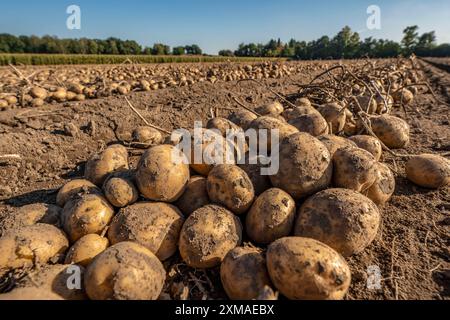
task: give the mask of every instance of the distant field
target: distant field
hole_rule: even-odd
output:
[[[0,54],[0,65],[4,66],[9,64],[18,65],[54,65],[87,64],[119,64],[127,61],[127,59],[136,63],[177,63],[208,62],[241,61],[250,61],[248,62],[267,60],[287,60],[283,58],[264,58],[242,57],[203,56],[162,56],[140,55],[92,55],[62,54]]]

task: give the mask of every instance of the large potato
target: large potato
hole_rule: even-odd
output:
[[[177,200],[176,205],[182,212],[184,215],[188,216],[197,209],[210,203],[209,197],[207,191],[207,181],[205,177],[199,176],[193,176],[189,181],[186,187],[186,189],[182,196]]]
[[[278,290],[285,296],[290,299],[305,300],[334,300],[343,299],[347,292],[351,281],[351,273],[348,265],[344,258],[327,245],[313,239],[298,237],[286,237],[278,240],[269,245],[266,256],[268,272],[273,283]]]
[[[246,217],[246,228],[247,234],[251,240],[258,243],[267,244],[272,242],[278,239],[289,235],[293,228],[295,213],[295,202],[289,194],[282,190],[277,188],[271,188],[262,193],[255,201]]]
[[[97,256],[87,268],[85,274],[84,281],[87,295],[93,300],[156,300],[159,296],[162,290],[165,279],[166,273],[163,266],[156,256],[148,249],[134,242],[122,242],[112,246]]]
[[[281,114],[284,110],[283,105],[279,102],[277,101],[273,101],[275,102],[268,103],[259,107],[258,107],[254,110],[261,115],[266,116],[277,116]]]
[[[298,132],[298,129],[291,125],[278,119],[271,116],[261,116],[251,122],[248,129],[252,129],[256,132],[259,142],[265,134],[267,145],[267,150],[270,151],[272,144],[272,136],[273,130],[278,130],[278,139],[277,143],[287,137],[294,133]]]
[[[352,190],[336,188],[324,190],[312,196],[305,201],[299,209],[294,232],[296,236],[306,237],[315,239],[324,243],[331,247],[344,256],[348,256],[359,253],[362,251],[372,242],[376,235],[379,227],[381,217],[377,206],[369,199],[363,195]]]
[[[179,249],[181,256],[187,265],[196,268],[211,268],[219,265],[227,253],[241,243],[242,239],[242,226],[240,220],[231,212],[221,206],[213,205],[208,205],[198,209],[189,216],[183,226],[181,231],[179,243]]]
[[[56,198],[56,202],[58,206],[63,207],[69,199],[79,194],[101,194],[101,190],[98,187],[88,180],[84,179],[75,179],[68,182],[59,190]]]
[[[338,149],[348,147],[357,147],[357,145],[352,141],[346,138],[340,136],[332,135],[324,135],[317,138],[326,146],[326,147],[330,153],[330,154],[332,158],[334,154]]]
[[[237,214],[241,214],[247,211],[253,202],[255,194],[252,183],[245,171],[235,165],[219,165],[212,169],[207,178],[207,189],[208,195],[211,201],[222,205]]]
[[[163,137],[160,131],[151,127],[147,126],[142,126],[137,128],[132,132],[133,143],[134,142],[135,142],[139,144],[139,146],[146,147],[158,145],[162,143],[163,141]]]
[[[313,113],[301,116],[293,119],[288,122],[295,127],[301,132],[305,132],[310,134],[313,136],[319,136],[328,134],[329,129],[328,124],[321,114],[317,112],[318,113]]]
[[[289,122],[289,121],[302,116],[304,115],[315,114],[320,114],[315,108],[309,105],[300,105],[302,106],[297,106],[294,108],[286,109],[282,114],[283,117]]]
[[[348,138],[355,143],[358,147],[367,151],[371,153],[377,161],[381,159],[382,153],[382,146],[379,140],[374,137],[367,135],[356,135]]]
[[[320,106],[317,110],[322,114],[327,123],[331,123],[332,134],[337,134],[343,130],[346,122],[346,115],[344,111],[342,106],[338,103],[331,103],[324,105]]]
[[[132,204],[138,200],[139,193],[134,183],[135,178],[133,172],[129,171],[124,171],[111,174],[105,181],[103,185],[104,194],[107,199],[114,207],[121,208]]]
[[[102,185],[108,175],[113,172],[129,168],[128,159],[128,154],[127,150],[124,146],[120,145],[112,145],[107,148],[100,154],[98,154],[93,157],[86,163],[85,174],[86,179],[98,186]]]
[[[266,260],[263,252],[261,249],[253,247],[237,247],[228,252],[223,261],[220,268],[220,278],[225,291],[230,299],[235,300],[252,300],[258,298],[265,288],[267,286],[271,285],[266,265]]]
[[[159,145],[150,148],[143,154],[138,164],[136,175],[136,183],[140,191],[147,199],[155,201],[172,202],[176,201],[182,194],[190,177],[189,168],[187,160],[183,153],[174,146],[166,145]]]
[[[376,135],[387,147],[395,149],[404,147],[408,145],[410,137],[409,136],[410,132],[409,126],[406,121],[397,117],[384,114],[379,116],[373,117],[371,119],[371,126],[373,131]]]
[[[367,191],[367,197],[373,201],[376,204],[380,206],[384,205],[391,197],[395,190],[395,178],[392,172],[387,165],[381,163],[377,163],[377,178],[374,183]]]
[[[221,136],[226,137],[230,132],[234,133],[243,132],[243,129],[229,120],[224,118],[218,117],[216,117],[209,120],[206,125],[206,128],[210,130],[216,130]]]
[[[151,251],[161,260],[165,260],[171,256],[176,252],[180,231],[184,221],[184,217],[175,206],[165,203],[161,203],[141,202],[121,209],[112,222],[108,231],[108,237],[112,244],[114,244],[125,241],[133,241],[142,245]]]
[[[239,110],[233,112],[228,118],[228,120],[229,120],[238,126],[246,130],[252,121],[256,119],[257,117],[255,114],[247,110],[243,109],[239,109]]]
[[[450,161],[442,156],[430,154],[422,154],[417,156],[413,156],[406,164],[406,175],[409,180],[422,187],[436,189],[450,184]]]
[[[94,194],[89,194],[69,200],[64,207],[62,215],[63,217],[64,230],[68,235],[71,241],[74,242],[86,235],[95,233],[99,235],[109,223],[114,215],[114,211],[113,209],[104,197]]]
[[[278,172],[270,177],[273,186],[284,190],[290,194],[294,199],[300,199],[321,190],[325,188],[330,184],[332,176],[332,164],[330,154],[324,144],[314,137],[306,133],[299,132],[292,135],[282,141],[279,147],[279,168]]]
[[[106,250],[109,245],[108,239],[104,237],[97,234],[89,234],[82,237],[71,247],[67,253],[65,260],[65,264],[77,264],[86,267],[97,255]]]

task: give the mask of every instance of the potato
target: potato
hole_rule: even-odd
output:
[[[356,98],[358,101],[363,111],[367,112],[369,114],[374,114],[377,110],[378,106],[376,100],[372,97],[364,95],[362,96],[357,96]]]
[[[220,278],[225,291],[230,299],[235,300],[252,300],[257,298],[264,291],[265,287],[271,285],[266,266],[266,260],[263,252],[261,249],[253,247],[237,247],[228,252],[220,267]]]
[[[193,176],[188,182],[185,191],[181,197],[177,200],[176,205],[183,213],[184,215],[188,216],[197,209],[210,203],[208,195],[206,186],[207,182],[205,177],[199,176]]]
[[[207,190],[210,200],[215,203],[220,204],[237,214],[241,214],[247,211],[253,202],[255,194],[252,183],[245,171],[235,165],[218,165],[212,169],[207,178]]]
[[[107,199],[114,207],[121,208],[129,205],[135,203],[138,199],[139,193],[134,183],[134,173],[131,171],[123,171],[121,172],[113,173],[107,178],[103,186],[104,195]]]
[[[141,202],[127,207],[120,210],[113,220],[108,231],[108,237],[112,244],[114,244],[125,241],[133,241],[142,245],[151,251],[161,260],[165,260],[171,256],[176,252],[180,231],[184,221],[184,217],[176,207],[172,205],[160,202],[159,203]]]
[[[292,135],[282,141],[279,148],[279,168],[278,172],[270,177],[273,186],[285,190],[295,199],[303,198],[327,187],[331,181],[333,169],[330,154],[325,145],[316,138],[306,133],[299,132]]]
[[[353,148],[340,148],[334,153],[333,160],[333,185],[337,187],[345,188],[357,191],[363,193],[372,186],[377,178],[377,162],[371,153],[361,148]]]
[[[298,106],[312,106],[311,102],[308,98],[304,97],[300,97],[295,100],[294,104]]]
[[[47,98],[48,94],[47,90],[43,88],[39,87],[32,87],[29,93],[33,98],[38,98],[44,100]]]
[[[343,299],[347,292],[351,282],[351,273],[348,265],[344,258],[327,245],[313,239],[298,237],[287,237],[277,240],[269,245],[266,255],[268,272],[273,284],[283,295],[290,299],[313,300],[334,300]]]
[[[254,110],[261,115],[266,116],[277,116],[281,114],[284,110],[283,106],[280,102],[276,101],[260,106]]]
[[[138,188],[145,198],[155,201],[172,202],[176,201],[183,193],[190,177],[188,162],[186,158],[182,152],[174,146],[166,145],[159,145],[150,148],[143,154],[137,166],[136,181]]]
[[[387,147],[395,149],[399,148],[403,148],[409,144],[409,126],[404,120],[397,117],[384,114],[379,116],[373,117],[371,119],[371,126],[373,131],[376,135]]]
[[[296,236],[312,238],[324,243],[331,247],[345,257],[362,252],[373,240],[377,233],[380,223],[381,218],[380,213],[376,205],[369,199],[363,195],[355,191],[347,189],[335,188],[321,191],[307,199],[299,209],[294,232]]]
[[[85,174],[86,179],[98,186],[102,185],[109,174],[119,170],[127,169],[129,168],[128,161],[128,153],[125,147],[121,145],[112,145],[107,148],[100,154],[93,157],[86,163]]]
[[[330,154],[332,158],[334,154],[338,149],[348,147],[357,147],[356,143],[346,138],[340,136],[332,135],[324,135],[317,138],[326,146],[326,147],[330,153]]]
[[[404,88],[397,91],[393,92],[392,96],[396,104],[399,104],[404,103],[402,104],[407,105],[411,104],[414,98],[414,97],[413,93],[409,90],[405,88]]]
[[[47,300],[45,301],[52,300],[63,300],[63,298],[50,290],[42,288],[32,287],[26,287],[22,288],[17,288],[9,292],[4,294],[0,294],[0,300],[8,301],[19,300]]]
[[[65,264],[75,264],[80,265],[86,267],[97,255],[106,250],[109,245],[108,239],[97,234],[89,234],[82,237],[78,240],[75,243],[68,251],[65,260]]]
[[[374,183],[367,191],[367,197],[373,201],[373,202],[379,206],[383,206],[391,197],[395,190],[395,178],[392,172],[387,165],[381,163],[377,163],[377,178]]]
[[[295,127],[301,132],[305,132],[310,134],[313,136],[319,136],[328,134],[329,129],[328,124],[320,113],[310,113],[312,114],[303,115],[297,118],[296,117],[288,122]]]
[[[59,190],[56,199],[57,206],[64,207],[65,203],[69,200],[75,196],[81,194],[101,194],[101,190],[95,185],[91,182],[85,179],[75,179],[68,182]]]
[[[10,270],[44,264],[50,261],[56,262],[60,257],[68,248],[68,241],[65,234],[57,228],[51,225],[38,223],[34,225],[22,227],[8,231],[0,239],[0,276]]]
[[[132,135],[133,142],[136,142],[142,145],[147,147],[149,146],[153,146],[161,144],[163,141],[163,137],[160,131],[151,127],[147,126],[141,126],[133,130]]]
[[[288,122],[294,119],[305,115],[316,114],[320,114],[315,108],[310,105],[301,105],[294,108],[288,109],[283,112],[282,115]]]
[[[237,132],[235,133],[242,132],[243,134],[243,129],[229,120],[224,118],[218,117],[216,117],[209,120],[206,125],[206,128],[210,130],[216,130],[221,136],[226,137],[228,132]]]
[[[45,103],[46,102],[42,99],[38,98],[34,98],[33,100],[32,98],[31,105],[33,107],[40,107],[44,105]]]
[[[265,133],[267,137],[267,150],[270,151],[272,142],[272,130],[277,129],[278,131],[278,140],[280,141],[294,133],[298,133],[298,129],[291,125],[273,117],[269,116],[262,116],[252,121],[247,129],[251,129],[255,130],[259,140],[261,133]]]
[[[148,249],[136,243],[130,242],[122,242],[112,246],[97,256],[87,268],[85,274],[84,281],[86,292],[90,299],[95,300],[156,300],[159,296],[162,290],[164,284],[166,273],[163,266],[156,256]]]
[[[64,207],[62,215],[63,219],[64,230],[68,235],[71,242],[75,242],[82,237],[88,234],[100,234],[109,223],[114,215],[114,210],[103,196],[92,194],[87,194],[69,200]]]
[[[379,140],[371,136],[367,135],[356,135],[348,138],[355,143],[358,147],[365,150],[369,152],[374,156],[375,160],[379,161],[382,155],[382,148],[381,144]]]
[[[198,209],[189,216],[183,226],[180,234],[179,249],[182,258],[188,266],[196,268],[211,268],[219,265],[227,253],[241,243],[242,239],[242,226],[240,220],[231,212],[221,206],[213,205],[208,205]]]
[[[261,156],[254,157],[248,153],[246,153],[244,163],[237,165],[247,174],[251,181],[254,188],[255,196],[259,195],[263,192],[271,187],[271,183],[268,175],[262,175],[261,169],[270,165],[268,164],[262,163]]]
[[[327,123],[331,123],[332,131],[333,135],[334,134],[341,132],[344,128],[346,120],[346,115],[344,111],[342,109],[344,108],[338,103],[331,103],[319,107],[318,110],[322,115],[326,121]]]
[[[412,182],[422,187],[435,189],[450,185],[450,161],[442,156],[430,154],[422,154],[420,155],[411,157],[406,164],[406,177]]]
[[[245,130],[247,129],[251,122],[257,118],[257,115],[247,110],[240,109],[234,112],[228,117],[228,121],[229,120],[238,126],[244,129]]]

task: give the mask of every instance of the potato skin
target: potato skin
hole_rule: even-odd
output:
[[[430,154],[420,154],[422,155],[415,156],[409,159],[405,168],[408,180],[422,187],[436,189],[446,186],[450,184],[450,161],[442,156]]]
[[[149,250],[139,244],[131,242],[122,242],[112,246],[97,256],[87,268],[84,280],[87,295],[93,300],[156,300],[159,296],[162,290],[165,279],[166,273],[163,266],[156,256]]]
[[[289,194],[282,190],[277,188],[271,188],[262,193],[255,201],[246,217],[246,228],[247,234],[251,240],[257,243],[268,244],[278,239],[289,235],[293,228],[295,215],[295,202]]]
[[[263,291],[266,286],[271,286],[270,278],[267,271],[265,255],[261,249],[253,247],[236,247],[228,252],[223,261],[220,268],[220,278],[225,291],[230,299],[235,300],[252,300],[257,298]]]
[[[139,196],[139,192],[136,187],[134,183],[134,174],[128,170],[123,172],[115,173],[110,175],[105,181],[103,188],[106,199],[115,207],[120,208],[130,205],[136,202]]]
[[[329,135],[324,135],[317,138],[326,146],[326,147],[330,153],[330,154],[332,158],[334,154],[338,149],[348,147],[357,147],[356,143],[348,139],[343,137],[331,134]]]
[[[301,116],[293,119],[287,122],[297,128],[301,132],[305,132],[310,134],[313,136],[319,136],[323,135],[328,134],[329,131],[328,124],[321,114],[317,112],[318,113],[313,113]]]
[[[145,198],[155,201],[172,202],[176,201],[182,194],[190,177],[189,168],[187,160],[180,150],[171,145],[160,145],[148,149],[142,156],[138,164],[136,175],[136,183],[138,188]]]
[[[283,295],[292,300],[336,300],[343,299],[347,292],[351,281],[351,272],[344,258],[327,245],[313,239],[298,237],[286,237],[277,240],[269,245],[266,255],[268,271],[273,284]]]
[[[217,130],[220,135],[225,138],[230,131],[237,132],[243,132],[243,129],[229,120],[221,117],[216,117],[209,120],[206,125],[206,128],[210,130]]]
[[[365,150],[371,153],[374,157],[376,161],[379,161],[382,155],[382,146],[379,140],[374,137],[367,135],[355,135],[348,138],[352,141],[360,148]]]
[[[373,201],[373,202],[379,206],[383,206],[384,204],[388,202],[395,190],[395,178],[392,172],[387,165],[381,163],[377,163],[377,178],[375,182],[367,191],[367,197]]]
[[[235,111],[228,117],[228,121],[229,120],[238,126],[244,129],[245,130],[247,129],[251,122],[257,118],[257,115],[247,110],[243,110],[242,109]]]
[[[320,114],[315,108],[310,105],[300,105],[290,109],[285,110],[282,114],[283,117],[289,122],[289,121],[304,115],[315,114]]]
[[[381,218],[380,213],[376,205],[369,199],[360,193],[347,189],[335,188],[321,191],[307,199],[302,205],[299,210],[295,224],[294,235],[299,236],[306,237],[315,239],[324,243],[331,247],[345,257],[362,252],[374,239],[378,230]]]
[[[256,131],[258,138],[260,134],[259,130],[262,130],[267,133],[267,150],[271,150],[272,145],[271,138],[272,140],[271,130],[278,129],[279,141],[280,141],[294,133],[298,132],[297,128],[289,124],[271,116],[261,116],[251,122],[248,129],[252,129]]]
[[[76,264],[85,267],[99,254],[105,250],[106,250],[109,245],[108,239],[97,234],[89,234],[82,237],[71,247],[67,253],[65,260],[65,264]]]
[[[57,206],[64,207],[67,201],[78,194],[101,194],[101,190],[94,184],[88,180],[84,179],[75,179],[68,182],[59,190],[56,199]]]
[[[273,186],[284,190],[290,194],[294,199],[299,199],[307,196],[325,188],[330,184],[332,176],[332,164],[330,154],[326,147],[316,138],[306,133],[299,132],[292,135],[282,141],[279,148],[279,168],[278,172],[270,177]]]
[[[210,203],[209,197],[207,191],[207,181],[205,177],[199,176],[193,176],[187,184],[186,189],[182,196],[177,200],[176,205],[181,211],[185,216],[188,216],[197,209]]]
[[[208,205],[198,209],[189,216],[183,226],[181,231],[179,243],[179,249],[181,256],[187,265],[196,268],[211,268],[219,265],[227,253],[241,243],[242,239],[242,226],[240,220],[231,212],[221,206],[213,205]]]
[[[86,179],[98,186],[101,186],[104,182],[108,174],[120,170],[127,169],[129,168],[128,161],[128,153],[125,147],[121,145],[111,145],[103,151],[100,155],[96,155],[92,158],[86,163],[85,175]]]
[[[332,134],[340,133],[344,128],[346,120],[346,114],[342,111],[343,107],[337,103],[330,103],[325,105],[321,106],[317,109],[321,114],[327,123],[331,123]]]
[[[235,165],[218,165],[212,169],[207,178],[207,190],[210,200],[215,203],[222,205],[237,214],[241,214],[247,211],[253,202],[255,195],[252,183],[245,171]]]
[[[397,117],[384,114],[384,115],[379,116],[371,118],[371,122],[372,130],[376,135],[387,147],[395,149],[404,147],[408,145],[410,137],[408,132],[410,131],[409,126],[406,121],[402,119]]]
[[[180,231],[185,219],[181,213],[175,206],[165,203],[140,202],[126,208],[122,208],[112,221],[108,233],[108,237],[111,243],[114,244],[125,241],[130,241],[137,242],[151,251],[161,260],[165,260],[171,256],[176,252]]]
[[[274,102],[271,102],[256,108],[255,111],[261,115],[266,116],[277,116],[281,114],[284,110],[283,106],[280,102],[276,101],[272,101]]]
[[[143,145],[141,146],[152,146],[161,144],[163,140],[163,137],[160,131],[151,127],[147,126],[142,126],[135,129],[132,134],[133,142],[137,142],[138,143]]]

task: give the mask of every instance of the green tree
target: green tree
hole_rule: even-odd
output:
[[[172,49],[172,54],[175,55],[184,55],[185,53],[185,47],[181,46],[177,46]]]
[[[419,26],[415,25],[414,26],[410,26],[406,27],[403,31],[404,36],[401,42],[403,46],[404,52],[407,56],[414,52],[414,49],[417,44],[418,40],[418,27]]]
[[[159,43],[155,43],[153,46],[152,54],[155,55],[169,55],[170,53],[170,47],[166,45]]]
[[[225,56],[230,57],[234,56],[234,54],[232,50],[231,50],[225,49],[227,50],[220,50],[218,53],[219,56]]]

